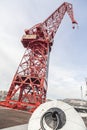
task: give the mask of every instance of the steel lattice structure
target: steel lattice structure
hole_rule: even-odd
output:
[[[77,24],[77,23],[74,18],[73,13],[72,4],[65,2],[43,22],[38,24],[31,28],[27,30],[25,30],[25,33],[22,38],[22,43],[24,47],[26,50],[20,63],[17,70],[12,82],[9,90],[5,101],[0,103],[2,105],[17,109],[22,109],[32,112],[42,103],[46,101],[46,96],[48,84],[47,78],[48,80],[48,71],[49,61],[49,57],[53,43],[54,37],[61,22],[66,12],[68,13],[73,24]],[[17,99],[14,98],[16,94],[17,96],[18,94]]]

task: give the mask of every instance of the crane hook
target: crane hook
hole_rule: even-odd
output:
[[[75,29],[75,25],[79,25],[78,24],[74,19],[72,23],[72,28]]]

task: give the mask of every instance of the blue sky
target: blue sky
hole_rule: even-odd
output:
[[[87,35],[86,37],[87,31],[87,0],[68,0],[65,2],[69,2],[73,4],[74,12],[75,17],[79,24],[79,27],[74,30],[72,29],[72,25],[70,20],[67,14],[65,15],[63,20],[57,32],[54,40],[54,44],[51,53],[50,58],[49,71],[48,90],[47,97],[52,99],[63,98],[81,98],[81,92],[80,87],[83,86],[83,93],[84,99],[86,99],[85,94],[85,90],[86,88],[85,83],[85,79],[87,76],[87,59],[86,61],[87,55]],[[25,50],[22,45],[21,42],[22,35],[24,34],[24,30],[27,29],[40,22],[42,22],[56,9],[65,1],[63,0],[11,0],[0,0],[0,90],[9,90],[10,85],[12,81],[14,75],[20,62]]]

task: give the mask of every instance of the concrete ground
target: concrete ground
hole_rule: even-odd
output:
[[[9,128],[9,127],[18,126],[18,130],[19,129],[19,125],[27,125],[31,116],[28,112],[16,110],[3,107],[0,106],[0,129]],[[84,122],[87,127],[87,117],[83,117]]]
[[[11,127],[13,126],[27,124],[28,123],[31,116],[28,112],[21,111],[12,109],[6,108],[0,106],[0,129]]]

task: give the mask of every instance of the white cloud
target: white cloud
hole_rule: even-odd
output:
[[[84,79],[80,80],[82,79],[78,78],[78,81],[76,77],[78,76],[80,72],[77,72],[73,70],[69,70],[63,67],[55,66],[50,66],[49,77],[48,84],[49,82],[48,87],[49,85],[48,90],[48,98],[50,97],[54,97],[55,99],[60,98],[81,98],[81,92],[80,87],[83,86],[83,88],[85,84],[84,83]]]

